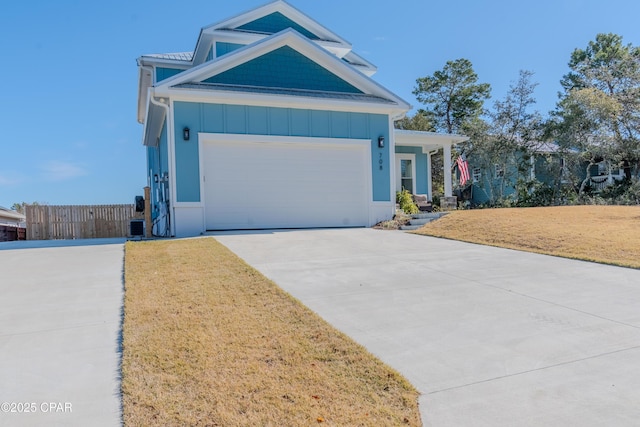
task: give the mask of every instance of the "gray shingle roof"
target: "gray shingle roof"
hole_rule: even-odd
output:
[[[149,57],[158,59],[171,60],[180,61],[191,62],[193,58],[193,52],[180,52],[176,53],[172,53],[152,54],[147,54],[142,56]]]
[[[333,92],[282,88],[234,85],[211,83],[199,83],[184,83],[172,86],[176,88],[191,89],[212,90],[238,92],[295,96],[331,99],[336,99],[394,105],[395,101],[372,95],[355,93]]]

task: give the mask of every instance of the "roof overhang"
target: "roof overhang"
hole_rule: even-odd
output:
[[[148,93],[149,89],[153,84],[153,69],[143,66],[139,60],[139,71],[138,94],[137,115],[137,119],[140,124],[144,123],[148,101]]]
[[[272,93],[246,92],[230,89],[218,88],[212,89],[189,87],[187,85],[179,87],[171,87],[163,89],[155,89],[156,96],[168,97],[173,101],[196,102],[267,107],[349,112],[356,112],[378,114],[386,114],[396,117],[405,113],[406,109],[394,102],[383,101],[375,102],[368,100],[362,100],[357,97],[353,98],[333,98],[315,97],[309,94],[292,95]]]
[[[9,220],[21,222],[25,221],[26,219],[25,215],[19,213],[14,211],[2,209],[0,209],[0,222],[3,220]]]
[[[149,89],[147,97],[150,101],[152,96],[154,102],[148,102],[144,123],[143,144],[144,146],[158,147],[161,133],[165,122],[167,107],[163,107],[162,105],[167,105],[164,98],[157,99],[151,89]]]
[[[432,132],[419,131],[401,130],[395,129],[394,134],[395,145],[400,146],[421,147],[424,153],[443,148],[445,145],[452,146],[469,140],[469,137],[455,134],[444,134]]]

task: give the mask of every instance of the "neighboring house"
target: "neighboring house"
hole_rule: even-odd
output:
[[[370,226],[395,215],[395,192],[403,187],[414,193],[432,195],[430,157],[438,150],[445,150],[445,195],[452,194],[450,154],[452,145],[465,141],[465,137],[424,132],[394,131],[393,123],[411,109],[409,104],[371,79],[377,68],[354,52],[350,43],[285,2],[279,0],[201,29],[193,52],[144,55],[139,58],[138,121],[144,125],[143,143],[147,148],[147,169],[150,186],[154,234],[180,236],[200,234],[206,230]]]
[[[0,242],[19,240],[25,240],[25,230],[26,220],[25,216],[15,211],[0,206]]]
[[[504,164],[497,164],[481,167],[477,159],[469,158],[469,170],[471,181],[462,189],[457,189],[458,198],[470,201],[472,205],[480,205],[490,203],[498,198],[499,193],[505,198],[512,197],[516,192],[515,184],[519,178],[525,181],[537,181],[552,188],[564,185],[572,185],[577,189],[586,177],[588,162],[580,161],[578,165],[573,165],[573,169],[568,165],[558,144],[551,142],[537,143],[534,153],[525,169],[518,172],[513,165],[505,170]],[[590,177],[588,184],[593,192],[598,192],[624,179],[624,169],[612,167],[610,163],[604,160],[591,166],[589,170]],[[571,154],[575,156],[578,152],[571,149]]]
[[[515,153],[509,159],[505,159],[504,163],[488,164],[472,157],[469,158],[469,165],[470,183],[464,189],[460,198],[470,201],[474,206],[496,202],[500,197],[505,198],[513,197],[516,192],[515,185],[519,179],[526,181],[537,181],[553,187],[558,179],[563,180],[563,175],[566,171],[564,167],[564,160],[561,155],[559,145],[549,142],[541,142],[537,143],[533,154],[528,161],[524,161],[519,172],[515,162],[522,162],[522,153]]]
[[[0,225],[16,226],[23,227],[25,226],[26,217],[22,214],[13,210],[8,209],[0,206]]]
[[[613,166],[610,162],[604,160],[589,169],[590,176],[590,180],[589,184],[593,192],[597,193],[611,186],[615,185],[615,183],[625,179],[625,174],[623,168]],[[586,170],[586,162],[584,168]]]

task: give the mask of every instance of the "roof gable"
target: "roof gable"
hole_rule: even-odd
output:
[[[318,39],[340,43],[351,46],[348,42],[330,30],[289,4],[283,0],[277,0],[265,5],[209,26],[203,28],[202,32],[210,32],[221,29],[231,29],[262,32],[270,34],[274,34],[288,28],[291,28],[312,39]]]
[[[342,57],[351,51],[352,47],[350,43],[330,30],[295,8],[283,0],[277,0],[270,3],[228,19],[202,28],[194,52],[194,65],[198,65],[207,60],[207,54],[212,44],[216,41],[251,44],[266,36],[272,35],[287,29],[293,29],[308,38],[318,43],[338,56]]]
[[[162,82],[156,87],[156,91],[185,88],[187,84],[194,88],[204,89],[207,84],[215,85],[257,87],[277,87],[305,91],[313,90],[322,93],[347,93],[355,95],[365,95],[389,101],[398,109],[407,111],[411,108],[409,104],[345,62],[294,30],[288,29],[281,32],[202,64],[168,79]],[[305,82],[305,72],[314,71],[314,82]],[[269,73],[269,76],[261,77],[262,72]],[[276,71],[270,71],[269,67],[276,67]],[[276,59],[284,61],[279,63]]]
[[[262,17],[235,28],[236,30],[240,30],[258,32],[270,34],[274,34],[279,32],[288,28],[294,29],[303,35],[311,39],[319,39],[319,37],[299,24],[278,11]]]
[[[265,54],[202,81],[206,83],[214,83],[232,85],[237,85],[323,91],[327,92],[364,93],[351,84],[289,46],[285,45]]]

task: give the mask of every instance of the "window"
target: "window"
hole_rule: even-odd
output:
[[[500,178],[504,177],[504,169],[503,165],[497,164],[494,165],[495,173],[495,178]]]
[[[481,169],[479,168],[473,168],[472,179],[474,183],[478,183],[481,179]]]
[[[408,159],[401,159],[400,163],[401,169],[401,183],[402,189],[406,189],[410,192],[413,192],[413,185],[412,164],[412,160]]]
[[[415,154],[411,153],[396,153],[395,156],[396,182],[396,191],[401,191],[404,189],[415,195],[416,185],[416,167]]]

